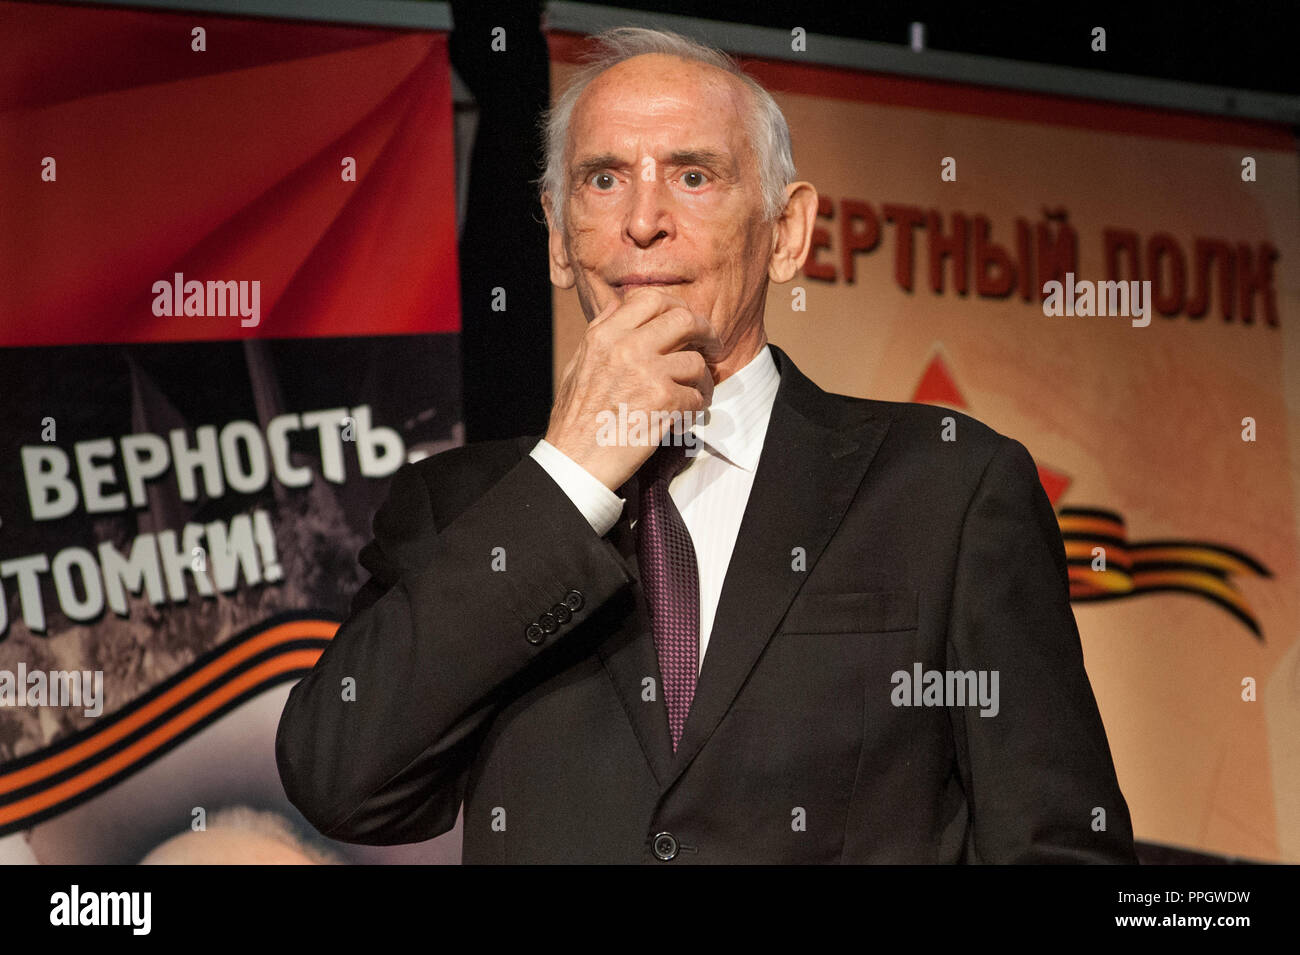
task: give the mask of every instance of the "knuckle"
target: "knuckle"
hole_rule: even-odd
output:
[[[635,364],[631,346],[625,341],[622,342],[610,343],[607,349],[607,353],[611,363],[621,365]]]

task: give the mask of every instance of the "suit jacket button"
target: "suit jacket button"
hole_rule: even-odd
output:
[[[576,612],[580,610],[584,606],[585,600],[582,594],[576,590],[570,590],[566,595],[563,602],[571,611]]]
[[[545,638],[545,633],[542,628],[536,623],[531,623],[526,630],[526,638],[529,643],[535,645],[541,644]]]
[[[553,634],[558,630],[559,624],[553,614],[549,612],[544,612],[538,617],[537,622],[545,634]]]
[[[670,861],[677,856],[679,848],[676,838],[670,832],[661,832],[655,835],[653,843],[653,850],[656,857],[663,861]]]
[[[551,610],[552,614],[561,625],[568,623],[572,618],[572,613],[568,607],[563,603],[557,603]]]

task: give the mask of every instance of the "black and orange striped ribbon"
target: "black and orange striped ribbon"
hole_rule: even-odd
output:
[[[0,765],[0,837],[29,828],[70,809],[138,772],[236,707],[276,684],[294,681],[310,670],[340,624],[319,614],[285,613],[246,629],[130,703],[83,730],[31,754]]]
[[[1272,577],[1268,569],[1248,555],[1226,546],[1200,541],[1172,539],[1128,542],[1123,518],[1113,511],[1064,507],[1057,513],[1067,558],[1071,600],[1082,602],[1115,599],[1157,592],[1182,592],[1206,598],[1229,612],[1263,642],[1263,633],[1254,613],[1231,577],[1247,575]],[[1104,569],[1094,569],[1096,547],[1104,549]]]

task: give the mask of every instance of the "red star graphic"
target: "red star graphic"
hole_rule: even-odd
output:
[[[920,379],[911,400],[915,402],[945,405],[960,410],[967,410],[968,407],[954,381],[952,376],[940,353],[935,353]],[[1040,481],[1053,507],[1069,485],[1071,479],[1062,472],[1037,464]]]

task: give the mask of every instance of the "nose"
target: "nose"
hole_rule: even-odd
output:
[[[626,231],[628,237],[640,247],[648,247],[663,237],[671,236],[673,228],[668,190],[652,165],[642,167],[635,179],[631,193],[631,206],[628,212]]]

